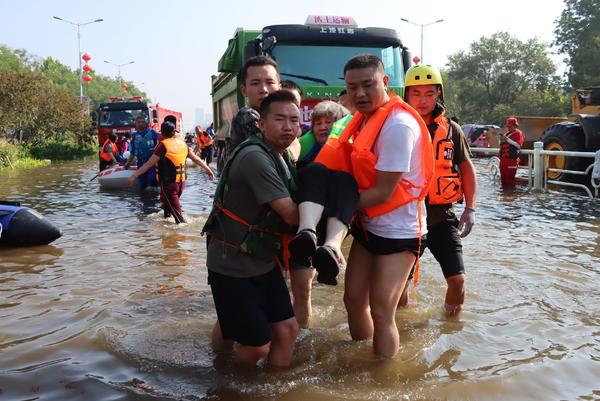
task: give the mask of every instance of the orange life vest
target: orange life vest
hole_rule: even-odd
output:
[[[110,143],[113,156],[116,156],[118,152],[118,149],[116,145],[108,139],[107,139],[103,145],[100,154],[101,159],[107,161],[107,162],[112,160],[110,156],[110,154],[105,151],[105,148],[108,143],[109,145]]]
[[[376,186],[376,171],[375,166],[378,160],[372,149],[383,125],[392,111],[398,109],[404,110],[414,117],[418,123],[423,134],[421,144],[421,168],[423,179],[423,184],[417,184],[401,177],[389,201],[370,207],[365,210],[366,215],[370,218],[385,214],[411,202],[424,199],[427,194],[434,170],[434,160],[430,137],[426,126],[419,114],[415,110],[396,95],[390,95],[390,100],[374,112],[368,119],[362,129],[359,129],[366,117],[358,111],[338,138],[329,138],[314,161],[323,164],[331,170],[342,171],[352,174],[356,181],[360,192]],[[417,188],[419,192],[415,195],[410,191]]]
[[[182,139],[173,137],[162,140],[162,143],[166,149],[165,157],[161,158],[156,164],[157,180],[164,183],[175,182],[184,182],[186,179],[186,169],[185,171],[186,160],[188,153],[188,146]]]
[[[205,135],[201,134],[198,137],[198,143],[202,149],[212,145],[213,144],[213,140],[209,135]]]
[[[454,143],[452,137],[453,129],[450,122],[443,113],[434,120],[437,125],[432,144],[434,152],[435,166],[434,177],[428,193],[428,200],[430,204],[449,204],[459,201],[463,198],[463,194],[460,173],[456,171],[453,161],[454,155]]]

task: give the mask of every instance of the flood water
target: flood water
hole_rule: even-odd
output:
[[[156,193],[102,192],[93,178],[97,162],[89,160],[54,164],[42,169],[0,172],[0,199],[18,200],[40,212],[62,229],[64,236],[49,246],[0,250],[0,400],[492,400],[600,400],[600,204],[573,193],[532,194],[523,187],[506,193],[482,173],[476,227],[464,242],[468,289],[465,311],[457,318],[447,318],[441,310],[446,287],[441,271],[429,253],[423,259],[421,280],[412,306],[397,313],[402,349],[392,362],[378,363],[371,359],[371,343],[350,341],[342,299],[343,287],[315,286],[313,328],[301,331],[292,368],[288,372],[237,371],[228,355],[216,355],[210,350],[209,337],[215,314],[209,287],[206,282],[205,243],[200,233],[216,185],[193,168],[182,201],[190,223],[178,226],[161,218]],[[485,172],[485,162],[477,161],[479,171]]]

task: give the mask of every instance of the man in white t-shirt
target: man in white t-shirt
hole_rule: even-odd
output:
[[[355,239],[351,248],[346,272],[344,300],[347,311],[351,335],[354,340],[373,339],[374,352],[378,357],[391,358],[399,351],[399,336],[394,317],[398,302],[411,270],[424,248],[424,237],[426,233],[426,214],[423,200],[413,200],[388,212],[369,218],[364,214],[352,227],[351,232]],[[418,114],[406,111],[402,105],[390,111],[375,140],[372,151],[377,160],[375,164],[376,185],[361,191],[358,204],[358,211],[368,212],[370,208],[393,203],[397,196],[397,187],[409,181],[408,197],[412,196],[423,198],[426,168],[432,170],[433,166],[429,137]],[[358,112],[364,116],[364,125],[358,128],[360,135],[366,135],[369,119],[383,106],[391,100],[386,91],[388,80],[381,61],[374,55],[358,55],[348,61],[344,69],[344,74],[347,91]],[[424,149],[431,159],[424,162]]]

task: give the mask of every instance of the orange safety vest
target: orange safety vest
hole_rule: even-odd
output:
[[[108,139],[107,139],[103,145],[101,149],[100,155],[101,159],[107,161],[107,162],[112,160],[110,156],[110,154],[105,151],[105,148],[107,144],[111,144],[111,148],[113,156],[114,156],[118,153],[118,149],[116,145]]]
[[[188,153],[188,146],[182,139],[173,137],[162,140],[162,142],[166,149],[165,157],[161,158],[156,164],[157,180],[164,183],[175,182],[184,182],[186,179],[186,169],[185,171],[186,160]]]
[[[205,148],[212,145],[213,143],[213,139],[208,135],[202,135],[202,134],[198,136],[198,142],[201,148]]]
[[[455,170],[453,161],[454,153],[454,143],[452,139],[453,127],[443,113],[434,120],[437,125],[432,143],[434,152],[435,164],[434,176],[432,182],[428,195],[429,204],[450,204],[459,201],[463,198],[463,193],[460,173]]]
[[[355,113],[352,119],[338,138],[329,138],[314,161],[325,165],[328,169],[350,173],[355,179],[361,192],[376,186],[376,171],[375,166],[378,160],[372,149],[383,125],[392,111],[398,109],[404,110],[413,116],[419,124],[422,133],[428,133],[427,127],[418,113],[410,106],[397,96],[392,94],[389,101],[374,112],[368,119],[362,129],[359,129],[366,116],[359,112]],[[423,134],[421,149],[421,169],[423,173],[424,184],[418,184],[401,177],[389,201],[370,207],[365,210],[366,215],[370,218],[385,214],[413,201],[423,200],[427,194],[434,173],[434,159],[430,136]],[[411,193],[410,189],[419,189],[417,196]]]

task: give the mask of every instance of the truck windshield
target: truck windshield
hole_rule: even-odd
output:
[[[148,122],[148,114],[147,109],[134,109],[130,110],[101,110],[99,117],[99,125],[102,127],[112,127],[135,126],[135,119],[138,117],[144,117]]]
[[[294,78],[297,84],[312,85],[319,84],[316,79],[324,81],[329,85],[344,86],[343,69],[346,62],[355,55],[366,53],[374,54],[383,61],[386,73],[390,78],[389,86],[403,86],[403,71],[401,53],[398,47],[379,48],[375,47],[320,46],[316,45],[295,45],[277,44],[272,51],[272,56],[277,62],[282,75],[287,76],[295,75],[308,77],[313,79]]]

